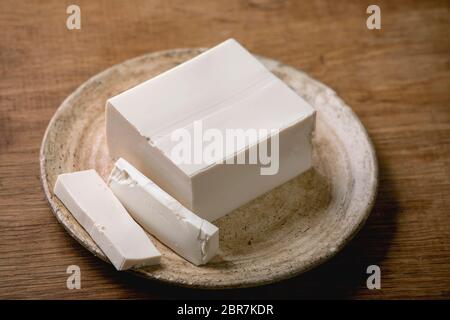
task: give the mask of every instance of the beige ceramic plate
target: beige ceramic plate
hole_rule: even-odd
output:
[[[163,255],[161,265],[132,271],[142,276],[184,286],[204,288],[225,288],[255,286],[265,284],[297,275],[330,258],[346,244],[362,225],[370,213],[377,187],[377,165],[374,150],[365,130],[356,116],[331,89],[293,68],[265,58],[260,58],[262,62],[318,110],[314,147],[314,168],[302,175],[264,195],[215,222],[220,229],[220,252],[207,266],[196,267],[181,258],[156,240],[156,245]],[[62,173],[94,168],[106,179],[112,166],[105,143],[104,107],[106,99],[199,54],[203,49],[182,49],[149,54],[121,63],[95,76],[82,85],[63,102],[50,122],[43,140],[40,157],[41,177],[46,196],[57,219],[75,239],[95,255],[107,262],[106,257],[86,232],[53,194],[53,186],[58,175]]]

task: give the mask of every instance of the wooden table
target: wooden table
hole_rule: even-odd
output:
[[[0,298],[7,298],[244,298],[450,298],[450,4],[444,1],[362,1],[353,3],[329,1],[278,1],[260,0],[238,1],[75,1],[81,8],[81,30],[67,30],[66,25],[66,8],[72,1],[34,2],[14,0],[0,3]],[[181,47],[209,47],[230,37],[234,37],[253,52],[293,65],[334,88],[354,110],[368,129],[377,151],[380,170],[379,194],[372,214],[364,228],[344,251],[331,261],[304,275],[269,286],[251,289],[210,292],[178,288],[136,278],[126,273],[120,273],[93,256],[67,234],[50,211],[39,182],[39,149],[46,126],[61,101],[84,81],[107,67],[144,53]],[[374,2],[381,7],[382,30],[367,30],[366,7]],[[382,290],[367,290],[366,285],[366,267],[373,264],[381,266]],[[82,290],[67,290],[66,267],[73,264],[81,266]]]

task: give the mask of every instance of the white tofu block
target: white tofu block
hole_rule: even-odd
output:
[[[117,270],[122,270],[150,265],[159,264],[161,255],[145,232],[132,218],[95,170],[87,170],[72,173],[62,174],[58,176],[54,189],[55,194],[88,233],[109,259]]]
[[[255,198],[302,173],[310,168],[312,151],[311,136],[315,122],[315,112],[313,108],[234,40],[230,39],[188,61],[108,100],[106,106],[106,135],[110,155],[115,159],[123,157],[186,207],[203,218],[213,221]],[[213,128],[225,136],[228,129],[256,129],[279,130],[279,169],[275,175],[261,175],[261,164],[232,165],[224,163],[226,159],[243,156],[252,149],[260,146],[264,140],[251,138],[225,151],[222,159],[213,164],[206,162],[178,163],[171,155],[177,142],[172,139],[173,131],[182,128],[195,135],[194,124],[197,120],[202,122],[203,132]]]
[[[178,254],[195,265],[201,265],[207,263],[217,253],[219,246],[219,229],[208,221],[197,216],[160,188],[125,160],[121,158],[115,164],[108,181],[109,187],[133,217],[145,230],[153,235]]]

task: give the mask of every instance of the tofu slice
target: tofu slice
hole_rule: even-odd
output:
[[[124,159],[120,158],[115,164],[108,182],[110,188],[138,223],[148,232],[152,234],[162,242],[182,257],[196,265],[205,264],[212,259],[219,249],[219,229],[208,221],[201,218],[189,210],[145,176]]]
[[[186,207],[208,221],[213,221],[309,169],[312,164],[311,134],[315,125],[315,110],[236,41],[231,39],[187,61],[108,100],[106,104],[106,133],[109,152],[114,159],[124,158]],[[244,143],[238,143],[227,149],[217,163],[212,164],[207,161],[180,163],[174,160],[171,154],[178,142],[173,140],[172,133],[179,129],[188,131],[195,141],[195,123],[202,122],[203,130],[215,130],[225,137],[228,129],[249,130],[277,130],[279,139],[279,167],[273,175],[261,175],[262,164],[225,164],[231,157],[242,158],[251,149],[259,148],[266,139],[249,137]],[[203,149],[207,148],[208,142],[203,140]]]
[[[55,194],[72,214],[106,255],[117,270],[122,270],[150,265],[159,264],[161,255],[145,232],[132,218],[95,170],[87,170],[71,173],[62,174],[58,176],[54,189]]]

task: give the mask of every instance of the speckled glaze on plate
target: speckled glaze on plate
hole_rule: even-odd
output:
[[[354,113],[331,89],[298,70],[269,59],[258,57],[266,66],[289,85],[317,110],[316,130],[313,138],[314,150],[312,169],[214,222],[220,229],[220,252],[207,266],[197,267],[181,258],[154,238],[154,242],[162,254],[161,266],[149,267],[129,271],[141,276],[183,286],[212,289],[257,286],[292,277],[314,267],[335,255],[354,235],[361,227],[370,213],[377,190],[377,166],[375,153],[366,131]],[[105,141],[105,121],[104,112],[106,99],[197,55],[205,49],[178,49],[168,51],[152,53],[123,62],[104,71],[85,82],[62,103],[49,123],[41,146],[40,159],[41,179],[46,196],[57,219],[74,238],[95,255],[108,262],[104,254],[52,192],[58,174],[94,168],[106,179],[114,161],[109,157]]]

